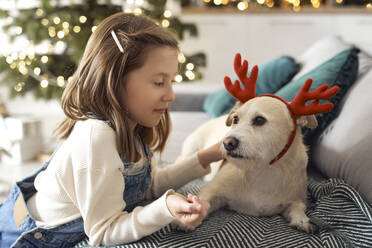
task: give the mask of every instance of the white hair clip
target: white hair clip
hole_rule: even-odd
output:
[[[119,41],[114,31],[111,31],[111,34],[114,40],[120,51],[120,52],[124,53],[124,50]]]

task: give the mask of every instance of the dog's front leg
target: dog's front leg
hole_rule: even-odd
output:
[[[207,201],[210,205],[210,207],[205,218],[212,212],[226,205],[227,203],[227,199],[219,193],[221,193],[222,192],[217,192],[214,183],[214,181],[211,181],[203,188],[199,195],[199,196],[202,201]],[[191,227],[185,225],[179,221],[177,220],[176,220],[171,223],[172,227],[180,231],[190,231],[194,230],[197,226]]]
[[[283,213],[283,215],[288,221],[290,226],[293,226],[308,233],[313,233],[316,229],[314,225],[310,223],[310,219],[306,216],[305,211],[306,207],[304,203],[303,202],[299,200],[300,201],[295,201],[289,204],[287,208]]]
[[[207,186],[209,185],[207,185],[200,193],[199,197],[203,200],[207,201],[210,205],[210,207],[208,210],[206,217],[211,213],[216,210],[223,207],[227,204],[227,198],[220,194],[220,192],[214,192],[213,190],[209,190]]]

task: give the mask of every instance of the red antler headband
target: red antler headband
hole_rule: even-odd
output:
[[[339,91],[339,87],[335,86],[329,89],[327,84],[322,85],[310,93],[310,89],[312,84],[312,79],[307,79],[297,96],[289,103],[280,97],[272,94],[267,94],[255,96],[255,91],[258,74],[258,69],[257,65],[254,66],[249,77],[247,77],[248,67],[248,63],[246,59],[241,65],[241,55],[237,53],[234,60],[234,70],[244,87],[244,91],[240,86],[239,80],[236,80],[234,84],[233,84],[227,75],[224,79],[225,88],[232,96],[243,103],[253,98],[263,96],[269,96],[281,100],[287,107],[291,115],[294,124],[294,128],[285,147],[283,149],[274,159],[270,161],[270,165],[280,159],[287,152],[295,137],[297,124],[295,116],[317,114],[330,111],[334,107],[333,103],[329,103],[319,104],[319,101],[329,99],[335,95]],[[311,104],[307,105],[305,103],[310,100],[314,100]]]

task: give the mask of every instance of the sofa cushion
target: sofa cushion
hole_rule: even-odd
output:
[[[297,79],[293,80],[277,91],[275,94],[288,101],[292,101],[298,93],[305,82],[308,78],[312,78],[313,80],[311,91],[323,84],[328,84],[329,87],[336,86],[340,86],[340,91],[333,97],[329,100],[336,106],[332,111],[325,113],[316,115],[318,122],[318,127],[314,129],[303,128],[306,143],[310,144],[314,138],[318,136],[336,116],[337,112],[337,107],[350,86],[355,82],[358,72],[358,56],[359,49],[355,48],[350,49],[347,49],[339,53],[329,60]],[[320,101],[322,104],[324,101]]]
[[[259,66],[259,73],[256,86],[256,95],[273,93],[284,85],[291,80],[293,76],[297,73],[300,67],[298,63],[292,58],[287,56],[283,56],[278,58]],[[236,101],[226,90],[227,89],[223,88],[209,95],[208,95],[204,102],[203,108],[209,115],[213,117],[217,117],[224,114],[227,114],[234,105]],[[236,76],[231,80],[234,82],[238,79]],[[248,75],[251,74],[249,70]]]
[[[331,35],[317,41],[305,51],[300,56],[296,57],[296,61],[301,64],[301,68],[299,72],[295,75],[293,79],[297,79],[301,77],[320,65],[327,61],[342,51],[354,47],[360,48],[358,44],[352,44],[347,42],[339,36],[335,35]],[[358,55],[359,63],[358,74],[358,78],[368,71],[372,66],[372,56],[362,49]]]
[[[322,134],[314,145],[312,151],[312,163],[325,175],[329,177],[338,177],[343,179],[347,182],[352,185],[372,204],[372,154],[371,150],[372,144],[372,116],[370,111],[372,108],[372,100],[371,96],[372,88],[372,69],[363,77],[358,79],[347,94],[341,104],[342,108],[337,118],[332,121],[332,122]]]

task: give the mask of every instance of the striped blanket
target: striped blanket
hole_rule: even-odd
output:
[[[230,247],[234,248],[238,247],[247,248],[253,247],[274,248],[284,247],[288,248],[293,247],[297,248],[304,247],[310,248],[327,247],[331,248],[340,247],[372,247],[372,206],[362,199],[358,192],[352,187],[340,179],[330,179],[321,181],[309,180],[308,189],[308,201],[307,214],[313,223],[319,227],[318,233],[310,234],[305,233],[288,226],[283,217],[279,215],[268,217],[255,217],[237,213],[228,209],[221,209],[213,213],[193,232],[185,233],[174,230],[168,225],[157,232],[136,242],[124,245],[114,246],[123,248],[162,247]],[[202,184],[202,180],[196,180],[180,189],[179,192],[186,194],[187,192],[198,193]],[[79,243],[76,247],[89,247],[86,240]]]

